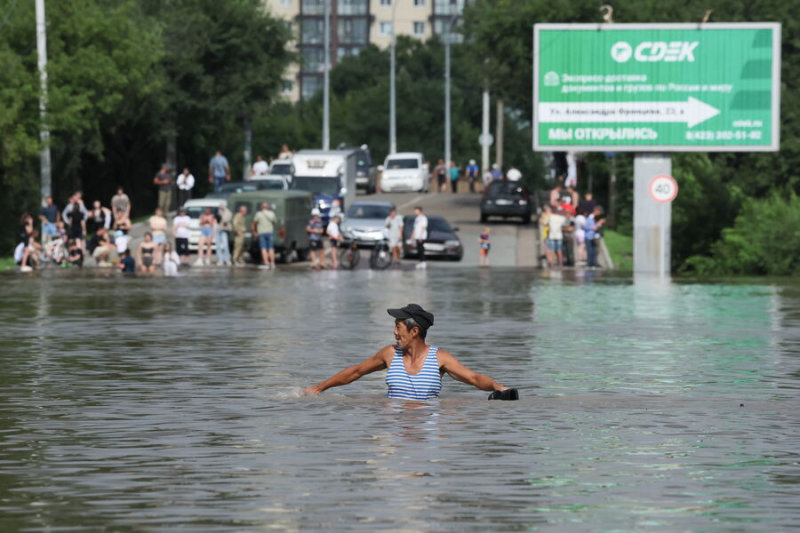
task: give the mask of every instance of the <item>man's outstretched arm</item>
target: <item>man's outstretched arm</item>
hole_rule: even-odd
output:
[[[344,369],[328,379],[316,385],[307,387],[303,390],[302,395],[312,394],[317,395],[330,388],[345,385],[357,380],[370,373],[387,368],[389,367],[387,363],[394,354],[394,347],[388,346],[379,351],[373,356],[356,365]]]
[[[439,362],[444,371],[454,379],[474,386],[479,389],[486,391],[505,390],[509,387],[504,386],[490,377],[471,370],[459,362],[452,354],[440,350],[438,354],[439,358]]]

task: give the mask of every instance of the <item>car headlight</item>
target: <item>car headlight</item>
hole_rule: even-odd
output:
[[[520,200],[519,201],[519,205],[527,205],[527,200],[522,199]]]
[[[460,241],[456,240],[447,240],[449,241],[445,241],[445,246],[448,247],[456,247],[460,246]]]
[[[489,206],[490,205],[494,204],[494,201],[492,200],[486,200],[486,202]]]

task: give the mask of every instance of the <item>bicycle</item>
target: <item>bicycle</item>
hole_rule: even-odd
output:
[[[351,270],[356,268],[360,261],[360,251],[355,240],[344,235],[339,246],[338,258],[340,267],[347,270]]]
[[[381,240],[377,242],[372,250],[370,257],[370,267],[379,270],[384,270],[392,264],[392,252],[390,247],[388,238],[384,236]]]

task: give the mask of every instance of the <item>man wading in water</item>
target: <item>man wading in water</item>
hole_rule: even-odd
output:
[[[427,331],[434,323],[434,316],[416,304],[410,304],[400,309],[389,309],[388,313],[395,318],[394,336],[397,342],[395,346],[386,346],[373,356],[358,364],[345,369],[328,379],[316,385],[305,388],[302,395],[313,394],[317,395],[330,388],[348,384],[370,373],[388,368],[386,380],[388,388],[387,397],[417,400],[425,400],[438,397],[441,389],[443,373],[446,373],[456,380],[469,384],[486,391],[502,391],[510,390],[491,378],[473,371],[462,365],[453,355],[434,346],[427,345],[425,341]]]

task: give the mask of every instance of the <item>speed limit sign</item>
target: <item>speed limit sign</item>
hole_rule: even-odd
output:
[[[670,176],[664,175],[655,176],[650,182],[649,187],[649,193],[653,200],[660,203],[670,203],[676,198],[678,191],[678,186],[676,180]]]

